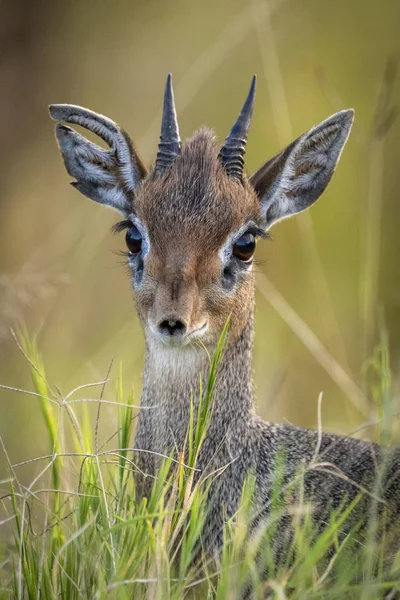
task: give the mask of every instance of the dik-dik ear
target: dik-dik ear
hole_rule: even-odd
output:
[[[62,154],[67,171],[76,181],[70,183],[83,194],[92,200],[111,207],[117,210],[125,216],[132,212],[131,202],[133,193],[146,174],[146,170],[138,156],[128,135],[108,118],[81,107],[67,104],[57,104],[49,107],[51,117],[55,120],[77,124],[96,134],[108,144],[109,150],[101,147],[89,141],[68,126],[57,124],[56,133],[58,144]]]
[[[325,189],[332,176],[341,153],[350,131],[354,116],[354,111],[350,109],[335,114],[294,141],[284,150],[269,161],[254,174],[250,180],[260,199],[261,215],[261,223],[267,229],[280,220],[307,209],[316,201]]]

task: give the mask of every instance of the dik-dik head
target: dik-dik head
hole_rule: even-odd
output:
[[[195,340],[212,347],[218,339],[226,320],[230,316],[230,334],[233,339],[241,332],[252,311],[254,284],[252,265],[256,244],[276,222],[307,209],[319,198],[330,180],[350,130],[353,119],[353,110],[341,111],[307,132],[266,163],[249,179],[243,171],[245,149],[255,96],[255,77],[241,112],[221,149],[212,131],[203,128],[181,146],[170,75],[166,83],[160,141],[155,166],[147,171],[127,134],[108,118],[74,105],[52,105],[49,110],[54,120],[78,124],[96,134],[110,146],[107,150],[89,141],[68,126],[57,124],[57,138],[68,173],[77,180],[71,184],[89,198],[120,211],[124,220],[116,226],[119,231],[125,230],[135,301],[148,343],[190,347]]]

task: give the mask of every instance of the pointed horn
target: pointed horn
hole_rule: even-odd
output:
[[[177,157],[180,153],[181,147],[181,143],[174,101],[172,82],[172,77],[169,73],[167,79],[164,97],[163,112],[160,139],[155,167],[155,171],[158,176],[164,173],[166,169],[170,168]]]
[[[254,75],[248,95],[237,120],[233,126],[220,151],[219,156],[222,163],[228,175],[241,180],[243,173],[245,149],[255,100],[256,80],[256,75]]]

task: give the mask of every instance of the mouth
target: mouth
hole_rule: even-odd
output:
[[[164,345],[168,347],[184,347],[189,345],[201,339],[203,335],[204,335],[208,328],[208,324],[206,321],[203,325],[184,334],[180,334],[170,335],[162,333],[157,330],[150,324],[149,325],[150,330],[153,336]]]
[[[192,341],[198,339],[200,339],[208,329],[208,324],[206,321],[202,326],[190,332],[185,336],[188,340],[188,341]]]

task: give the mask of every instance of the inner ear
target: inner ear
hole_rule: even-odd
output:
[[[104,148],[88,140],[70,127],[58,123],[56,129],[57,140],[68,173],[77,180],[71,184],[84,195],[95,201],[115,209],[124,216],[128,215],[131,210],[131,203],[134,192],[146,174],[146,169],[138,156],[128,135],[112,121],[108,118],[78,106],[70,105],[51,105],[50,114],[54,120],[67,122],[81,126],[98,136],[107,144],[108,148]]]
[[[275,222],[307,209],[318,199],[329,183],[349,134],[355,112],[351,109],[337,113],[296,140],[257,171],[250,181],[257,193],[260,200],[261,222],[266,229],[272,226]]]

